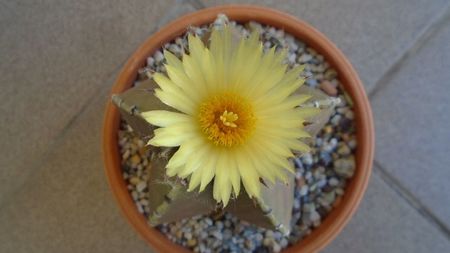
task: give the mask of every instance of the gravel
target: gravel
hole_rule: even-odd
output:
[[[342,101],[336,108],[328,123],[312,141],[312,152],[293,159],[296,169],[296,182],[291,235],[284,237],[280,232],[260,228],[239,220],[227,212],[221,217],[198,216],[172,223],[160,225],[156,227],[172,241],[196,252],[279,252],[283,249],[301,240],[319,226],[333,208],[333,204],[344,194],[347,180],[352,177],[355,171],[355,162],[354,153],[357,145],[355,136],[354,115],[351,102],[340,84],[337,72],[325,61],[324,57],[302,42],[281,30],[251,22],[243,26],[230,21],[243,34],[250,34],[249,29],[256,29],[260,31],[265,49],[275,46],[288,49],[286,61],[290,67],[305,63],[305,71],[302,75],[307,78],[306,85],[322,90],[331,96],[339,97]],[[150,154],[144,146],[144,142],[137,137],[126,123],[122,122],[118,137],[122,160],[123,178],[127,181],[127,186],[139,212],[148,217],[150,204],[146,192],[147,188],[146,183],[148,176],[145,168],[148,164]],[[157,51],[153,56],[147,59],[147,66],[138,72],[165,72],[163,55],[161,51]],[[180,57],[187,48],[186,35],[164,45],[164,48]],[[189,31],[200,35],[208,31],[208,27],[192,27]],[[214,25],[219,26],[228,21],[225,16],[219,16]]]

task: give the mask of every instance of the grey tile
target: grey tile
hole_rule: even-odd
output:
[[[313,1],[301,0],[206,0],[202,0],[206,5],[211,6],[227,3],[247,3],[263,5],[282,10],[306,21],[321,31],[339,47],[350,60],[358,72],[368,91],[372,90],[379,79],[391,66],[414,42],[419,36],[440,13],[449,6],[450,1],[444,0],[429,1],[425,0],[400,0],[396,1],[384,0],[345,0],[339,1],[317,0]]]
[[[449,167],[450,161],[450,116],[449,112],[450,108],[450,18],[447,18],[447,22],[443,24],[421,49],[404,62],[399,70],[374,97],[372,101],[377,132],[377,143],[376,160],[404,186],[443,222],[450,228],[450,171]]]
[[[106,89],[102,89],[95,101],[89,104],[87,108],[67,132],[65,137],[38,170],[34,171],[30,178],[0,210],[0,252],[10,253],[31,252],[41,253],[66,252],[152,252],[121,215],[107,184],[103,170],[102,155],[100,145],[102,120],[107,93]]]
[[[118,69],[143,40],[165,22],[163,17],[172,12],[176,15],[192,10],[179,3],[174,6],[175,0],[150,2],[144,0],[130,1],[107,0],[93,1],[1,1],[0,6],[0,54],[2,58],[0,62],[0,138],[1,142],[0,171],[0,203],[18,187],[35,168],[36,163],[43,163],[43,156],[48,148],[83,107],[88,100],[97,94],[99,87],[111,85],[105,79],[118,73]]]
[[[360,206],[356,214],[340,234],[323,252],[338,253],[354,253],[352,252],[376,253],[380,252],[399,253],[448,252],[450,249],[450,241],[438,230],[429,223],[414,209],[409,205],[378,176],[376,172],[372,176],[368,189]]]

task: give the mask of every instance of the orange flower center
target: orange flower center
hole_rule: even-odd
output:
[[[213,142],[216,146],[231,147],[236,146],[244,143],[247,138],[252,134],[255,127],[255,119],[252,106],[245,98],[235,93],[228,92],[209,97],[205,102],[201,103],[198,116],[201,128],[206,137]]]

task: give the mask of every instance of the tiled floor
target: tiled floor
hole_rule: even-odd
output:
[[[105,182],[100,155],[100,133],[104,106],[109,88],[122,64],[140,42],[163,24],[184,13],[206,6],[235,2],[257,2],[286,11],[311,23],[333,40],[352,61],[370,93],[376,122],[377,138],[376,164],[368,191],[355,217],[325,252],[450,252],[450,157],[449,132],[450,118],[450,2],[446,0],[423,1],[417,0],[345,0],[337,2],[321,0],[245,1],[161,1],[82,0],[78,1],[0,1],[0,100],[0,137],[2,153],[0,163],[0,252],[152,252],[122,218]]]

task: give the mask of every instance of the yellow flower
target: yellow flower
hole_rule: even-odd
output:
[[[170,176],[189,177],[189,192],[200,186],[202,192],[214,177],[213,198],[226,206],[232,193],[237,197],[242,182],[248,195],[256,198],[260,197],[261,178],[273,182],[278,179],[287,182],[285,171],[295,171],[287,158],[294,156],[292,151],[308,151],[308,146],[298,139],[310,136],[303,130],[304,118],[315,113],[317,109],[298,107],[311,97],[301,94],[293,94],[305,81],[299,77],[303,67],[297,67],[287,72],[287,65],[283,63],[285,52],[277,53],[274,47],[265,53],[257,33],[236,43],[228,26],[221,29],[213,28],[208,49],[198,37],[188,36],[189,55],[185,54],[181,61],[169,52],[165,52],[167,76],[160,73],[154,74],[154,80],[160,86],[155,91],[155,96],[175,110],[173,111],[158,110],[146,112],[142,115],[149,123],[161,127],[154,131],[154,137],[148,142],[151,146],[180,147],[168,162],[166,173]]]

